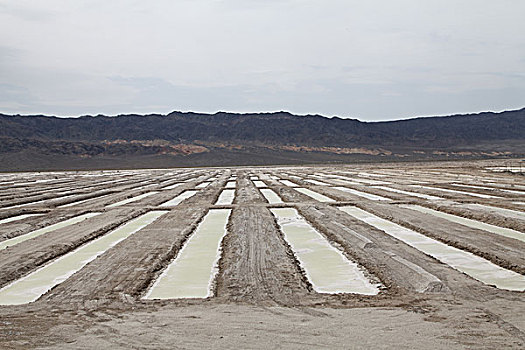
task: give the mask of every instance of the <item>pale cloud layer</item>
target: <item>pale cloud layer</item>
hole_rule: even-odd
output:
[[[78,0],[0,0],[0,112],[25,114],[36,113],[66,116],[87,114],[152,113],[167,113],[174,110],[251,112],[285,110],[300,114],[315,113],[368,120],[384,120],[417,116],[519,108],[525,106],[525,25],[525,1],[519,0],[323,0],[139,0],[86,1]]]

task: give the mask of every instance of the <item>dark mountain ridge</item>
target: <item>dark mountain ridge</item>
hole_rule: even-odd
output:
[[[286,112],[251,114],[239,114],[220,112],[212,114],[173,112],[167,115],[153,114],[148,115],[90,116],[82,116],[78,118],[62,118],[43,116],[14,116],[0,115],[0,136],[22,138],[54,139],[74,141],[131,140],[145,140],[160,139],[172,141],[190,141],[257,142],[283,144],[293,144],[300,143],[304,145],[329,146],[386,145],[400,142],[410,144],[436,142],[440,145],[450,145],[488,140],[525,139],[525,109],[520,110],[497,113],[488,112],[476,114],[418,118],[405,120],[381,122],[362,122],[354,119],[328,118],[317,115],[296,116]]]
[[[299,116],[286,112],[240,114],[221,112],[210,114],[187,112],[173,112],[166,115],[157,114],[139,115],[135,114],[112,116],[83,116],[76,118],[59,118],[40,115],[26,116],[0,114],[0,154],[5,159],[12,159],[15,154],[30,153],[32,157],[59,155],[84,158],[85,162],[95,157],[116,157],[116,164],[121,157],[172,155],[184,165],[198,153],[200,158],[195,165],[208,165],[205,154],[210,158],[229,153],[227,164],[246,164],[245,157],[256,163],[258,159],[246,155],[254,153],[270,157],[265,163],[284,163],[280,156],[297,161],[350,161],[358,155],[405,158],[433,154],[461,152],[466,156],[521,156],[525,151],[525,109],[497,113],[491,112],[441,117],[429,117],[383,122],[362,122],[356,119],[328,118],[318,115]],[[293,152],[292,158],[285,152]]]

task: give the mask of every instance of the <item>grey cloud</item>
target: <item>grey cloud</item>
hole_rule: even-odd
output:
[[[525,32],[525,22],[521,20],[525,5],[522,1],[491,2],[446,0],[422,2],[418,0],[375,0],[371,1],[329,0],[321,2],[313,0],[262,1],[256,0],[112,1],[47,1],[0,0],[0,113],[42,113],[63,115],[168,112],[173,110],[216,111],[260,111],[287,110],[297,113],[315,113],[372,120],[522,107],[525,88],[525,37],[515,34]]]

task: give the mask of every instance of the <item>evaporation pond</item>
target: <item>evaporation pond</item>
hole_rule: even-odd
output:
[[[0,242],[0,251],[8,247],[13,246],[22,242],[56,230],[78,223],[84,220],[95,216],[101,214],[97,212],[88,213],[74,217],[58,223],[50,225],[45,227],[10,239]]]
[[[334,187],[334,189],[353,194],[354,195],[366,198],[372,200],[376,201],[380,201],[391,200],[388,198],[384,197],[364,192],[359,191],[352,189],[344,187]]]
[[[334,200],[328,197],[318,193],[306,188],[296,188],[294,189],[301,193],[302,193],[312,198],[321,202],[335,202]]]
[[[299,185],[288,180],[280,180],[281,183],[286,186],[293,187],[299,187]]]
[[[29,217],[44,215],[42,214],[21,214],[23,215],[19,215],[3,219],[0,220],[0,224],[3,224],[11,222],[25,219]]]
[[[426,214],[430,214],[439,217],[443,218],[452,222],[458,223],[462,225],[486,231],[503,236],[519,240],[525,242],[525,233],[510,229],[497,226],[462,217],[446,213],[439,211],[416,205],[400,205],[401,207],[415,210]]]
[[[229,209],[212,209],[206,215],[195,231],[190,237],[178,254],[174,261],[166,268],[153,285],[144,298],[149,299],[203,298],[212,296],[212,286],[214,278],[218,270],[217,264],[220,257],[220,244],[227,231],[226,227],[231,210]]]
[[[426,199],[431,200],[442,200],[443,198],[435,196],[419,193],[401,190],[400,189],[392,188],[384,186],[372,186],[375,188],[396,193],[405,194],[405,195],[417,197]]]
[[[311,183],[315,185],[325,186],[329,186],[330,185],[324,182],[310,179],[305,179],[304,181]]]
[[[123,200],[106,206],[109,208],[115,207],[123,205],[137,201],[149,196],[159,193],[160,192],[154,191],[150,192],[144,193],[143,194],[130,198]]]
[[[269,189],[261,189],[260,191],[270,204],[272,204],[283,203],[283,202],[279,196],[273,190]]]
[[[353,293],[371,295],[375,295],[379,293],[378,285],[371,283],[357,264],[348,260],[339,250],[334,247],[317,231],[299,215],[296,209],[290,208],[280,208],[276,209],[270,209],[276,218],[286,240],[291,247],[305,272],[315,291],[322,293]]]
[[[171,206],[175,206],[179,204],[183,201],[193,196],[198,192],[194,190],[189,190],[184,192],[183,192],[174,198],[168,201],[161,204],[160,206],[163,207]]]
[[[182,183],[176,183],[171,185],[170,185],[163,188],[163,189],[168,190],[174,189],[184,184]]]
[[[6,286],[0,290],[0,305],[17,305],[32,302],[36,300],[55,286],[61,283],[107,250],[137,231],[150,224],[168,211],[151,211],[129,222],[107,234],[88,243],[43,266],[37,270]]]
[[[360,220],[383,231],[389,235],[406,243],[422,252],[435,258],[445,264],[474,278],[486,284],[494,285],[498,288],[517,291],[521,291],[525,290],[525,276],[498,266],[487,260],[471,253],[447,245],[443,243],[379,217],[356,207],[340,207],[339,209]]]
[[[218,205],[227,205],[232,204],[233,201],[235,196],[235,190],[231,189],[226,189],[222,191],[217,200],[215,204]]]

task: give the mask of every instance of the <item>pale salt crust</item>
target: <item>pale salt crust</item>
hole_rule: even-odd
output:
[[[315,291],[322,293],[350,293],[370,295],[375,295],[379,293],[379,285],[370,282],[356,263],[349,261],[340,251],[335,248],[318,232],[299,215],[296,209],[289,208],[270,209],[276,217],[285,239],[298,259]]]
[[[28,303],[34,301],[57,285],[63,282],[90,262],[110,248],[139,230],[148,225],[168,211],[152,211],[141,216],[127,223],[111,232],[88,243],[47,264],[28,275],[0,289],[0,305],[16,305]]]

